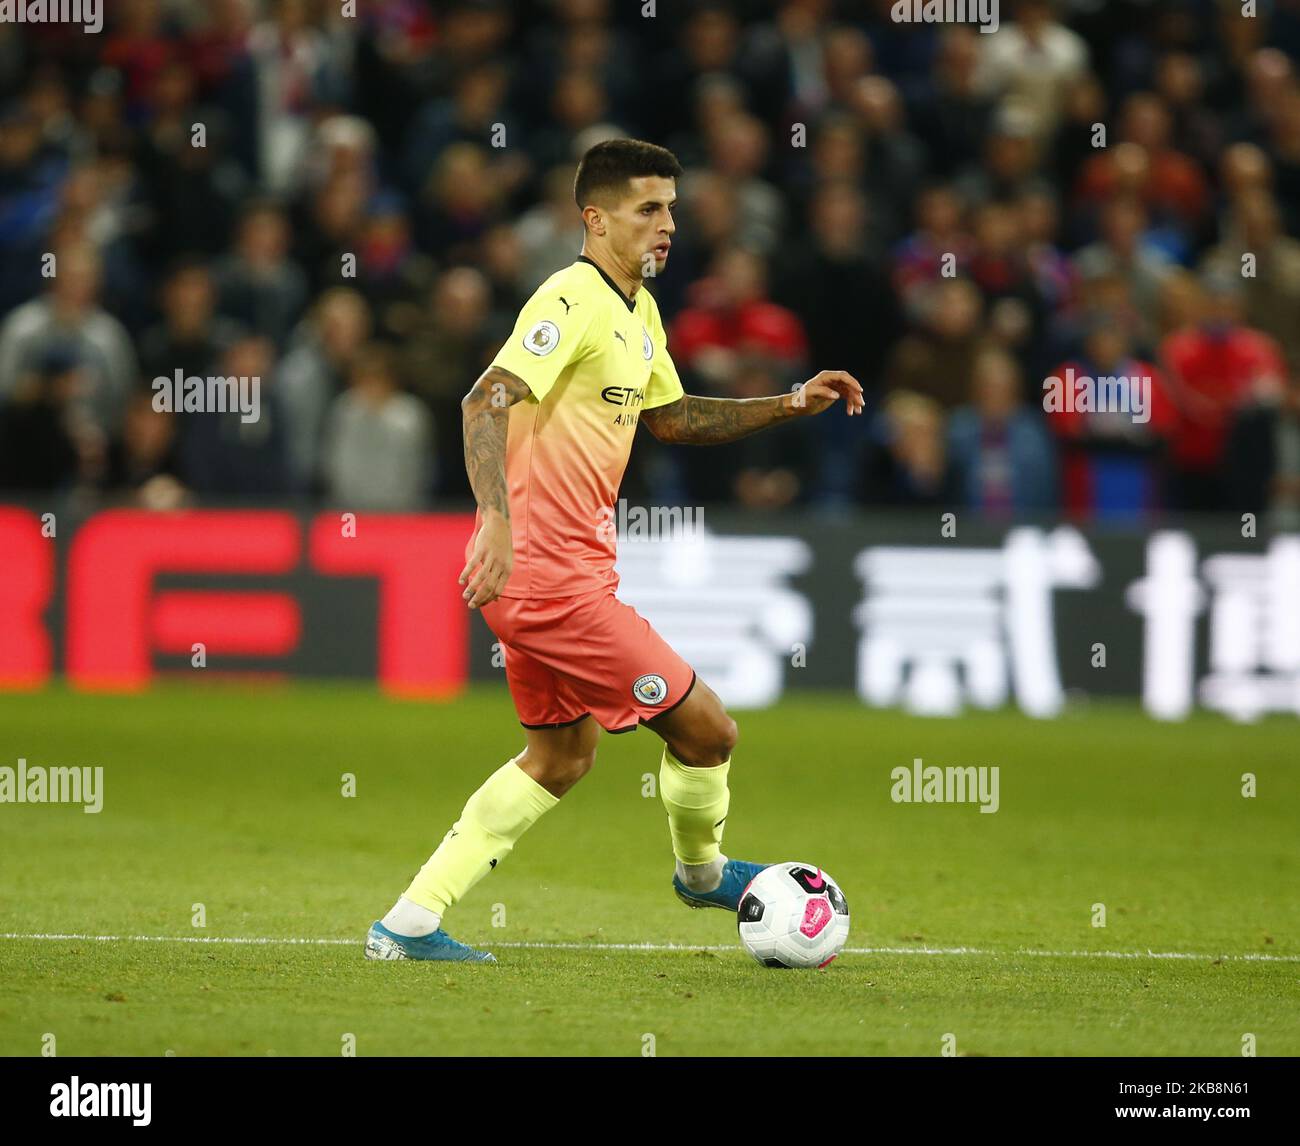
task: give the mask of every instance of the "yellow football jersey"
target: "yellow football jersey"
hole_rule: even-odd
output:
[[[527,382],[532,396],[510,407],[506,467],[514,549],[513,569],[502,595],[510,597],[566,597],[615,584],[616,545],[609,524],[641,411],[675,402],[685,394],[667,348],[667,339],[655,299],[643,285],[631,299],[586,255],[545,280],[521,310],[511,335],[492,362]]]

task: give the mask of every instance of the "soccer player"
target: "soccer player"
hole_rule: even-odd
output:
[[[736,911],[744,888],[766,864],[730,859],[719,850],[729,806],[728,774],[738,729],[715,693],[636,611],[616,598],[615,549],[608,524],[639,420],[663,443],[728,443],[786,419],[819,413],[842,397],[849,415],[863,412],[862,387],[844,371],[823,371],[790,393],[765,398],[721,399],[686,395],[670,356],[657,304],[642,282],[664,271],[674,231],[675,182],[683,170],[672,152],[641,140],[612,140],[589,149],[578,165],[574,193],[586,230],[578,260],[548,278],[523,307],[509,340],[462,401],[466,465],[478,508],[460,580],[469,609],[478,609],[501,643],[509,687],[527,745],[486,780],[389,913],[370,927],[365,950],[367,958],[495,962],[494,956],[456,941],[440,927],[444,914],[511,852],[522,835],[592,767],[600,732],[627,733],[644,724],[664,741],[659,781],[676,861],[672,887],[687,905]]]

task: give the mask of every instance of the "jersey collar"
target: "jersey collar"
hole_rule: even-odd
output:
[[[626,306],[630,312],[635,312],[635,300],[627,297],[606,271],[586,255],[579,255],[577,261],[586,262],[595,268],[604,280],[619,297]]]

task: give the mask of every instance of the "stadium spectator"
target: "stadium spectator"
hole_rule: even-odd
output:
[[[571,263],[582,246],[583,226],[575,208],[573,193],[574,171],[572,164],[560,164],[548,170],[544,182],[544,199],[526,211],[514,225],[522,247],[524,261],[520,276],[524,282],[536,284],[544,281],[553,273]]]
[[[4,417],[0,421],[0,488],[13,491],[57,491],[70,489],[82,475],[86,427],[78,425],[75,408],[78,393],[87,383],[75,350],[50,344],[23,369],[11,393]]]
[[[504,314],[517,313],[532,292],[524,284],[533,281],[523,279],[523,251],[516,230],[505,222],[493,226],[484,237],[482,251],[482,269],[489,281],[492,311]]]
[[[1080,286],[1077,271],[1058,243],[1060,220],[1059,204],[1051,190],[1045,186],[1028,190],[1014,204],[1015,216],[1022,230],[1020,238],[1024,245],[1024,255],[1038,295],[1051,313],[1070,311],[1077,303]]]
[[[501,183],[485,149],[478,144],[460,143],[448,146],[439,157],[421,193],[416,209],[415,230],[417,241],[425,250],[435,252],[442,266],[474,262],[478,243],[501,211],[506,187]]]
[[[115,69],[123,78],[126,108],[131,119],[137,123],[147,116],[157,76],[176,53],[177,46],[166,22],[168,14],[164,6],[155,0],[125,0],[116,27],[109,30],[101,57],[102,64]]]
[[[810,224],[808,216],[816,189],[824,183],[847,180],[857,184],[867,194],[873,236],[884,249],[899,240],[906,225],[906,212],[903,205],[891,202],[885,189],[886,184],[869,173],[867,165],[868,141],[861,120],[846,113],[836,112],[826,116],[818,127],[810,148],[809,164],[792,182],[788,192],[794,205],[794,212],[805,230]]]
[[[910,110],[915,131],[925,146],[932,176],[948,179],[977,164],[980,157],[980,147],[987,134],[996,106],[994,98],[979,86],[978,75],[981,35],[968,25],[946,26],[940,34],[940,45],[935,57],[931,83],[916,99]]]
[[[954,182],[966,203],[977,205],[993,200],[1005,201],[1015,199],[1040,185],[1039,170],[1044,160],[1044,144],[1035,133],[1035,121],[1030,111],[1013,101],[1001,105],[995,115],[989,131],[983,141],[982,162],[967,168]]]
[[[1109,93],[1096,74],[1089,73],[1082,76],[1068,91],[1061,121],[1044,154],[1044,174],[1048,176],[1058,194],[1071,192],[1078,184],[1080,173],[1095,156],[1099,141],[1098,126],[1108,127]],[[1090,237],[1091,217],[1081,213],[1077,222],[1067,228],[1065,238],[1071,247]]]
[[[1172,403],[1166,381],[1156,366],[1133,353],[1131,338],[1120,315],[1097,310],[1088,316],[1082,354],[1057,366],[1047,381],[1061,384],[1068,403],[1064,408],[1047,410],[1047,422],[1060,445],[1060,506],[1069,516],[1084,520],[1149,518],[1165,506],[1165,470],[1169,441],[1178,428],[1178,414]],[[1108,391],[1116,396],[1118,409],[1099,409],[1099,397]],[[1086,409],[1079,409],[1080,382],[1092,384]]]
[[[152,216],[151,228],[145,242],[145,253],[155,263],[164,263],[189,250],[210,257],[220,254],[238,213],[240,201],[250,188],[248,176],[228,154],[233,132],[231,120],[219,107],[196,104],[197,74],[181,61],[171,61],[161,69],[154,82],[153,115],[144,131],[138,161],[142,195]],[[195,134],[196,124],[202,127],[202,138]]]
[[[1129,284],[1133,303],[1141,314],[1147,332],[1153,331],[1157,325],[1161,284],[1173,265],[1167,255],[1146,240],[1147,214],[1139,200],[1130,196],[1116,196],[1106,202],[1101,215],[1101,235],[1097,240],[1078,251],[1074,257],[1075,266],[1081,278],[1087,280],[1105,276],[1123,276]]]
[[[931,397],[946,411],[965,401],[976,355],[987,340],[987,334],[981,329],[982,303],[980,292],[971,280],[963,278],[944,278],[928,287],[918,308],[920,321],[895,346],[886,369],[887,388]]]
[[[248,41],[256,9],[251,0],[214,0],[205,7],[206,21],[190,31],[187,45],[188,55],[195,69],[201,93],[211,99],[228,92],[232,84],[245,69],[251,69]]]
[[[1251,512],[1278,531],[1300,529],[1300,375],[1294,365],[1285,383],[1261,386],[1257,400],[1238,409],[1229,437],[1227,455],[1230,484],[1229,508],[1233,514]]]
[[[972,249],[972,240],[963,223],[964,201],[954,188],[943,185],[932,185],[922,192],[916,206],[916,229],[892,250],[893,285],[910,317],[916,318],[929,287],[944,274],[949,274],[959,266],[966,266]]]
[[[514,106],[538,110],[546,106],[547,94],[555,88],[560,75],[570,72],[584,72],[593,76],[606,96],[611,119],[622,124],[638,122],[645,110],[639,103],[640,90],[637,75],[639,29],[610,20],[610,0],[559,0],[549,6],[548,18],[537,30],[522,53],[527,63],[514,73]]]
[[[768,124],[778,122],[789,101],[791,68],[787,47],[766,25],[742,27],[735,13],[722,4],[706,4],[690,14],[683,23],[677,44],[650,62],[648,73],[655,76],[653,106],[641,110],[646,119],[642,126],[657,138],[665,138],[681,124],[690,121],[690,104],[698,79],[719,72],[732,75],[743,88],[746,106]]]
[[[846,24],[826,25],[817,3],[794,3],[782,4],[776,16],[790,55],[792,79],[792,103],[799,119],[814,118],[829,107],[848,108],[853,101],[855,89],[860,80],[873,70],[874,50],[870,40],[861,30]]]
[[[1161,345],[1161,357],[1169,372],[1172,394],[1182,413],[1171,451],[1175,505],[1181,509],[1209,511],[1225,508],[1226,485],[1221,475],[1226,439],[1237,410],[1262,388],[1274,387],[1285,374],[1279,348],[1271,338],[1242,324],[1239,278],[1208,275],[1205,279],[1207,298],[1202,322],[1169,335]]]
[[[341,261],[349,255],[355,256],[355,279],[343,270],[345,261],[335,264],[333,282],[337,284],[341,271],[343,281],[362,293],[375,311],[377,323],[388,337],[408,337],[417,322],[420,305],[435,277],[435,261],[417,248],[405,206],[396,193],[382,192],[371,199],[356,239],[356,250],[342,253]]]
[[[254,501],[281,497],[290,492],[286,427],[277,395],[272,385],[276,351],[270,341],[260,336],[243,336],[222,355],[219,377],[258,386],[256,418],[249,418],[241,408],[209,409],[173,414],[179,421],[177,462],[182,482],[199,496],[218,501]]]
[[[681,199],[676,214],[679,223],[673,241],[674,272],[656,279],[654,290],[661,312],[667,321],[685,305],[691,286],[708,273],[710,267],[722,252],[738,243],[740,216],[735,188],[718,174],[707,169],[692,179],[693,192],[690,199]]]
[[[1172,268],[1161,284],[1159,307],[1159,335],[1161,339],[1176,331],[1196,324],[1201,321],[1204,313],[1205,301],[1200,279],[1193,272],[1180,268]],[[1134,329],[1133,323],[1129,323],[1129,330]]]
[[[86,384],[80,388],[73,403],[84,416],[102,432],[108,435],[119,425],[126,402],[136,380],[136,355],[125,327],[99,305],[101,262],[89,245],[75,245],[54,250],[53,273],[45,293],[11,312],[0,327],[0,405],[9,398],[23,373],[34,368],[50,348],[61,346],[74,350],[85,372]]]
[[[947,425],[947,454],[952,484],[963,507],[977,509],[994,520],[1029,513],[1045,513],[1055,508],[1057,501],[1056,457],[1052,440],[1039,411],[1027,406],[1022,399],[1023,387],[1015,358],[1000,348],[983,350],[975,360],[971,382],[971,402],[952,411]]]
[[[1281,98],[1280,105],[1272,124],[1269,148],[1275,174],[1275,188],[1279,202],[1287,206],[1287,229],[1293,236],[1300,232],[1300,82],[1293,82]]]
[[[805,500],[808,494],[804,475],[816,473],[817,438],[811,419],[782,427],[792,432],[784,434],[757,434],[703,451],[691,451],[677,459],[691,504],[732,502],[751,510],[776,510],[790,507]],[[742,398],[764,397],[783,392],[787,376],[778,363],[760,354],[742,353],[737,357],[727,396]]]
[[[466,69],[456,82],[449,98],[432,100],[416,115],[402,154],[402,176],[405,189],[416,196],[425,185],[430,173],[445,150],[454,143],[475,144],[491,136],[495,130],[503,131],[506,141],[522,138],[524,131],[507,102],[509,78],[506,68],[500,63]]]
[[[544,170],[563,162],[575,165],[586,146],[581,141],[597,128],[602,138],[618,133],[618,127],[606,118],[608,107],[606,91],[597,76],[584,69],[572,68],[559,76],[550,94],[550,115],[545,125],[531,134],[527,145],[529,154],[539,169]]]
[[[167,279],[161,293],[162,321],[146,329],[139,341],[141,372],[146,383],[159,376],[171,378],[178,369],[186,376],[211,374],[219,358],[241,333],[238,324],[215,313],[216,291],[207,265],[197,258],[180,261]]]
[[[781,377],[787,384],[804,368],[808,346],[803,325],[793,312],[767,299],[767,267],[759,254],[737,247],[722,252],[715,260],[712,274],[696,283],[692,304],[677,317],[672,329],[673,356],[678,368],[692,373],[717,393],[728,395],[739,376],[741,355],[761,357],[782,368]]]
[[[463,452],[460,402],[465,393],[465,377],[478,377],[509,330],[500,331],[492,320],[490,287],[483,273],[474,268],[462,267],[451,270],[439,278],[430,296],[427,315],[401,350],[400,366],[407,388],[425,403],[432,416],[438,452],[441,457],[457,457]],[[462,467],[449,465],[441,468],[442,494],[469,494],[469,486]]]
[[[189,495],[179,481],[176,451],[177,415],[155,409],[152,392],[136,391],[128,404],[121,434],[111,442],[101,483],[105,489],[116,492],[131,502],[145,508],[162,509],[178,508]]]
[[[361,233],[367,218],[369,184],[365,174],[354,170],[337,173],[317,190],[312,198],[309,213],[293,229],[297,240],[294,255],[296,263],[305,269],[311,292],[316,293],[338,283],[343,272],[344,260],[350,255],[355,257],[360,247]]]
[[[1272,189],[1273,174],[1271,162],[1265,151],[1251,143],[1235,143],[1224,150],[1219,163],[1219,173],[1221,226],[1227,224],[1221,213],[1229,210],[1242,196],[1253,191],[1268,191]]]
[[[888,395],[870,427],[871,439],[862,476],[861,499],[868,505],[906,507],[956,505],[954,486],[950,479],[946,461],[944,411],[935,399],[911,391],[897,390]]]
[[[1223,146],[1225,132],[1222,120],[1206,102],[1207,69],[1201,59],[1189,51],[1169,51],[1161,57],[1157,66],[1155,85],[1170,120],[1169,137],[1172,146],[1192,159],[1202,171],[1210,170]]]
[[[1229,137],[1235,141],[1264,145],[1268,142],[1273,123],[1281,107],[1282,101],[1296,81],[1294,62],[1283,52],[1274,47],[1261,47],[1252,52],[1243,71],[1244,102],[1229,117]]]
[[[72,167],[61,189],[59,211],[49,234],[50,247],[87,245],[94,250],[99,268],[99,296],[105,308],[131,331],[137,328],[143,317],[147,291],[136,250],[141,212],[138,179],[126,155],[104,153]]]
[[[415,398],[398,390],[396,360],[390,347],[372,343],[362,348],[354,361],[347,391],[335,399],[328,416],[323,451],[323,468],[330,502],[355,509],[399,512],[421,509],[427,504],[434,461],[433,442],[427,409]]]
[[[362,349],[372,336],[372,317],[366,301],[357,291],[337,286],[321,296],[312,313],[295,334],[292,347],[278,368],[277,397],[285,418],[286,461],[290,483],[297,492],[315,492],[320,471],[320,451],[328,410],[345,388]]]
[[[866,192],[875,203],[889,205],[888,214],[878,213],[874,221],[882,232],[894,237],[900,234],[907,220],[903,205],[913,201],[925,173],[926,158],[923,146],[906,125],[904,107],[898,88],[887,78],[867,75],[853,86],[849,107],[863,129],[866,160]]]
[[[766,256],[774,251],[785,227],[786,202],[779,190],[763,178],[769,144],[767,129],[755,116],[741,114],[720,119],[710,126],[705,137],[709,151],[708,170],[726,180],[734,191],[738,213],[735,235],[739,244]],[[693,176],[689,171],[683,176],[678,189],[679,198],[692,198]]]
[[[835,182],[822,185],[813,201],[809,240],[791,253],[773,280],[774,300],[793,312],[804,311],[810,361],[838,363],[867,387],[878,387],[888,352],[898,335],[900,318],[884,261],[875,253],[871,240],[867,203],[861,191],[850,182]]]
[[[792,252],[773,281],[774,300],[794,313],[804,313],[810,362],[835,363],[862,382],[869,408],[878,401],[888,355],[899,334],[901,319],[884,261],[874,253],[870,237],[866,201],[861,191],[849,181],[822,184],[812,204],[810,239]],[[853,479],[863,444],[860,429],[851,419],[814,419],[810,428],[819,440],[817,473],[805,477],[814,482],[819,500],[842,504],[851,500]]]
[[[463,19],[457,11],[445,13],[418,0],[389,0],[385,4],[357,5],[357,28],[350,55],[345,52],[345,64],[350,65],[354,111],[373,125],[384,152],[393,157],[398,156],[432,78],[443,75],[447,65],[442,52],[450,53]],[[501,24],[489,10],[477,14],[480,26],[486,25],[490,33]]]
[[[43,287],[40,269],[40,256],[46,248],[43,240],[59,208],[59,192],[68,171],[68,156],[44,145],[40,118],[27,107],[12,107],[0,115],[0,257],[0,306],[7,310],[16,306]]]
[[[283,346],[291,330],[301,316],[309,299],[309,282],[302,269],[288,257],[290,232],[284,213],[270,202],[261,201],[250,205],[240,221],[235,250],[215,263],[214,276],[218,291],[220,313],[271,341],[277,347]]]
[[[1002,100],[1012,96],[1033,113],[1034,134],[1041,137],[1053,130],[1058,123],[1069,87],[1088,69],[1090,49],[1081,37],[1056,19],[1056,5],[1050,0],[1020,0],[1014,6],[1014,21],[1002,23],[996,35],[981,36],[980,82],[983,88]]]
[[[1285,235],[1281,229],[1281,217],[1274,197],[1264,190],[1250,190],[1236,200],[1228,231],[1221,242],[1209,251],[1202,264],[1202,270],[1222,277],[1241,276],[1243,310],[1245,322],[1276,340],[1289,360],[1300,361],[1300,248],[1300,241]]]
[[[1121,112],[1119,143],[1133,146],[1100,149],[1083,168],[1077,192],[1081,204],[1107,202],[1123,189],[1135,191],[1151,216],[1169,228],[1161,244],[1170,260],[1182,261],[1193,240],[1199,236],[1210,199],[1205,177],[1197,163],[1171,146],[1172,121],[1162,101],[1151,93],[1136,93],[1127,100]],[[1124,164],[1139,154],[1132,148],[1140,149],[1140,165],[1135,165],[1136,186],[1127,186],[1130,175]]]
[[[1023,218],[1010,203],[987,202],[976,211],[973,225],[974,245],[968,265],[968,273],[988,304],[990,330],[997,339],[1017,353],[1026,365],[1037,361],[1048,318],[1047,301],[1039,290],[1038,280],[1030,263]]]
[[[346,81],[337,43],[315,24],[308,0],[280,0],[272,9],[273,16],[254,25],[248,39],[248,49],[256,76],[257,183],[264,192],[274,195],[288,195],[302,188],[312,137],[314,116],[320,109],[339,105],[346,97]]]

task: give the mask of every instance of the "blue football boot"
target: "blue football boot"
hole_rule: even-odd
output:
[[[497,963],[492,953],[475,949],[453,939],[441,928],[425,936],[413,937],[396,935],[377,921],[370,926],[365,947],[365,958],[379,960],[398,960],[403,959]]]
[[[724,865],[720,884],[714,890],[707,892],[694,892],[688,889],[674,872],[672,886],[679,899],[692,908],[713,907],[729,910],[733,912],[737,911],[743,892],[759,872],[772,865],[729,859]]]

